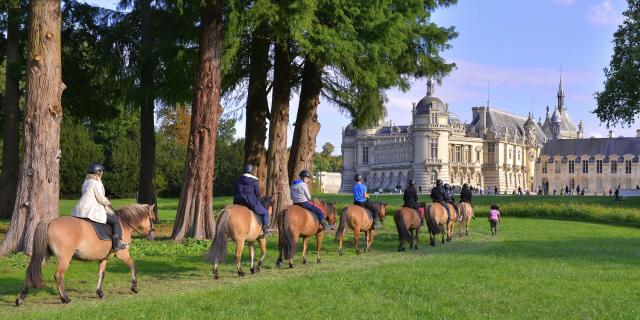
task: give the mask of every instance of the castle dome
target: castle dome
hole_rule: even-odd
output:
[[[428,113],[431,111],[443,112],[447,112],[447,108],[445,104],[442,100],[435,96],[434,83],[430,78],[427,83],[427,95],[419,101],[416,107],[416,115],[423,115]]]

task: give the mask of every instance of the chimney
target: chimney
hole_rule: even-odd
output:
[[[609,138],[613,138],[613,131],[611,130],[609,130]]]

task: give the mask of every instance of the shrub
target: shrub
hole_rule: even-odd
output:
[[[102,147],[94,142],[88,131],[85,127],[72,121],[64,121],[62,125],[60,142],[62,155],[60,161],[60,195],[64,198],[76,198],[80,196],[81,192],[81,187],[86,176],[88,163],[103,163],[104,157]]]

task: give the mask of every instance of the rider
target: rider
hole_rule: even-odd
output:
[[[436,186],[432,189],[431,194],[430,196],[434,203],[435,202],[441,204],[446,210],[449,218],[450,220],[450,213],[449,208],[446,202],[445,203],[446,197],[446,191],[443,185],[443,181],[441,179],[437,179],[436,184]]]
[[[312,202],[312,198],[307,184],[311,181],[311,174],[306,170],[302,170],[299,174],[300,179],[294,180],[290,188],[291,199],[292,199],[294,205],[297,205],[316,214],[324,230],[330,229],[331,227],[328,223],[325,218],[324,212]]]
[[[356,174],[354,178],[356,183],[352,189],[354,200],[354,204],[365,208],[371,211],[373,218],[373,229],[379,229],[381,226],[378,221],[379,212],[375,205],[370,201],[369,196],[367,192],[367,187],[363,183],[363,176],[360,174]]]
[[[268,227],[269,225],[269,218],[268,211],[259,200],[260,198],[260,194],[258,178],[251,174],[255,167],[251,164],[245,164],[243,171],[244,173],[238,179],[236,185],[233,203],[236,204],[245,206],[260,216],[262,221],[262,227],[264,236],[270,236],[271,232]]]
[[[471,204],[472,202],[472,193],[467,183],[463,184],[460,197],[460,201],[461,203],[464,202]]]
[[[445,201],[453,206],[456,213],[457,215],[459,212],[459,210],[456,204],[455,205],[455,200],[453,188],[451,185],[447,184],[444,185],[445,193]]]
[[[128,244],[122,243],[121,240],[122,230],[118,216],[114,214],[111,208],[111,204],[105,195],[105,191],[101,179],[105,168],[100,164],[90,164],[88,168],[88,173],[82,187],[82,196],[72,212],[72,216],[80,218],[85,218],[98,223],[107,224],[111,226],[113,231],[112,236],[112,247],[114,252],[119,250],[128,248]]]
[[[418,203],[418,194],[415,188],[414,184],[415,184],[414,180],[409,180],[409,186],[405,189],[403,197],[404,202],[403,207],[412,208],[420,213],[421,222],[424,226],[425,221],[424,220],[423,212],[421,212],[421,208]]]

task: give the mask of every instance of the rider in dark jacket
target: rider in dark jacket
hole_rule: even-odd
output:
[[[444,188],[446,190],[445,195],[445,201],[453,206],[456,213],[457,215],[459,212],[459,210],[455,202],[455,200],[453,188],[451,185],[445,183]]]
[[[234,200],[232,203],[245,206],[257,214],[261,216],[263,232],[266,237],[272,234],[268,228],[269,222],[268,210],[264,207],[260,201],[260,194],[258,178],[251,174],[254,168],[252,164],[246,164],[244,167],[244,173],[237,181],[235,189]]]
[[[420,207],[418,203],[418,195],[414,185],[414,181],[412,179],[409,183],[409,186],[405,189],[403,197],[403,201],[404,201],[403,207],[414,208],[412,209],[419,210]]]
[[[460,202],[466,202],[470,204],[472,203],[472,194],[471,189],[470,189],[468,184],[465,183],[462,188],[460,198]]]
[[[443,186],[442,183],[443,183],[441,179],[436,180],[436,186],[431,190],[431,194],[430,196],[433,201],[438,203],[442,205],[446,210],[449,217],[450,219],[450,215],[449,208],[445,200],[446,200],[446,191]]]

